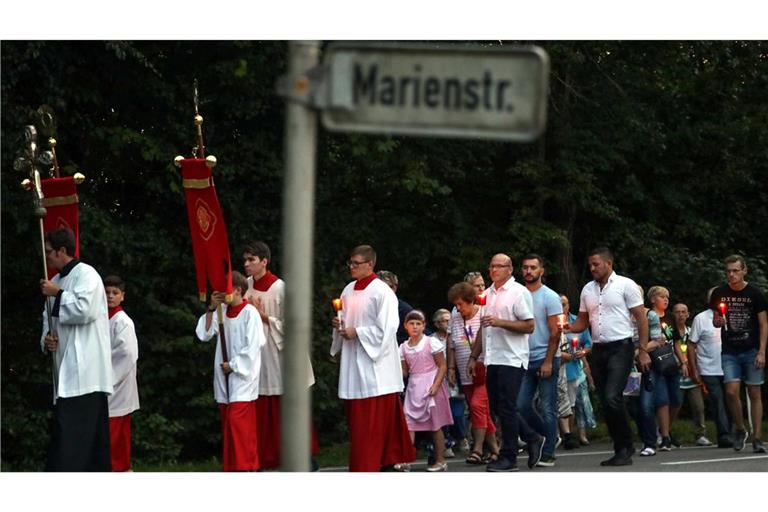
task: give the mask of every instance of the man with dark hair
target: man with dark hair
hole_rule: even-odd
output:
[[[581,293],[578,317],[571,326],[567,324],[561,330],[579,333],[591,326],[593,344],[591,365],[597,390],[605,409],[606,423],[613,442],[614,456],[600,463],[604,466],[622,466],[632,464],[633,444],[630,423],[623,391],[632,367],[634,355],[632,316],[636,322],[639,334],[639,364],[642,371],[648,371],[651,362],[647,350],[649,335],[648,321],[645,312],[642,294],[634,281],[613,271],[613,255],[607,247],[599,247],[590,252],[588,259],[589,268],[594,280],[586,284]]]
[[[49,268],[60,270],[51,280],[41,279],[41,289],[43,296],[55,298],[51,311],[53,325],[49,325],[47,315],[43,313],[43,333],[40,347],[54,354],[54,411],[52,436],[46,467],[47,471],[111,471],[108,395],[113,392],[113,381],[107,301],[102,280],[94,268],[73,257],[75,246],[74,234],[69,228],[50,231],[45,237],[46,260]]]
[[[341,295],[343,320],[333,316],[333,340],[329,355],[334,357],[341,353],[339,376],[339,398],[343,399],[351,438],[349,460],[349,471],[373,471],[413,461],[416,455],[410,437],[399,395],[403,389],[403,377],[396,336],[399,321],[396,295],[374,272],[376,254],[372,247],[364,245],[351,250],[348,264],[352,280],[344,289]]]
[[[529,425],[546,439],[538,466],[550,467],[555,465],[555,452],[558,424],[557,394],[560,363],[558,320],[562,314],[562,307],[558,294],[543,283],[544,267],[541,257],[535,254],[530,254],[523,257],[521,267],[524,284],[532,296],[535,330],[528,336],[529,350],[528,366],[522,381],[518,398],[518,409]],[[541,410],[536,410],[533,397],[538,393]]]
[[[243,297],[256,308],[260,316],[267,341],[261,352],[261,364],[259,390],[259,397],[256,401],[258,428],[259,449],[259,458],[262,469],[274,469],[280,465],[281,428],[281,409],[280,402],[284,387],[282,369],[282,359],[286,341],[284,337],[285,283],[268,269],[272,259],[269,246],[260,240],[245,246],[242,252],[244,269],[247,276],[247,290]],[[312,428],[312,453],[316,456],[319,451],[319,446],[314,428]],[[309,372],[306,384],[309,388],[315,382],[311,362],[308,362]],[[310,465],[314,470],[318,465],[313,458]]]
[[[766,453],[766,448],[761,440],[762,404],[761,389],[764,379],[766,344],[768,337],[768,317],[766,311],[768,307],[765,296],[760,289],[745,281],[747,266],[743,257],[739,255],[731,255],[724,260],[727,283],[715,289],[711,297],[710,306],[714,312],[713,326],[721,328],[722,350],[722,365],[726,390],[726,400],[735,428],[733,448],[738,451],[742,450],[746,444],[747,436],[744,424],[740,394],[741,380],[746,386],[751,408],[753,430],[752,443],[754,453]]]

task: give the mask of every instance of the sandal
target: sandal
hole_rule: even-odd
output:
[[[427,467],[426,470],[428,472],[443,472],[447,471],[448,467],[447,463],[437,463],[435,464]]]
[[[482,454],[478,452],[472,451],[465,460],[466,464],[479,465],[485,464]]]
[[[483,463],[487,464],[495,461],[498,460],[498,454],[489,452],[484,455],[483,456],[482,461],[483,459]]]

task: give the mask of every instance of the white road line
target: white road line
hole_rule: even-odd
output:
[[[734,461],[738,461],[754,459],[759,459],[768,458],[768,455],[762,455],[760,456],[735,457],[715,459],[702,460],[688,461],[666,462],[660,464],[663,465],[679,465],[690,464],[709,463],[713,462]]]

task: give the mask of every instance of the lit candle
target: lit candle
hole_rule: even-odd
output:
[[[680,348],[681,352],[684,354],[688,353],[687,352],[687,344],[681,343]]]
[[[565,314],[559,314],[558,317],[558,326],[562,329],[565,324]]]
[[[725,331],[729,330],[728,329],[726,317],[727,310],[727,306],[725,302],[720,302],[718,306],[718,309],[723,319],[723,323]]]
[[[475,303],[481,306],[485,306],[486,304],[486,298],[485,294],[480,294],[476,296]]]
[[[337,318],[339,319],[340,325],[340,329],[341,327],[341,322],[343,321],[342,316],[343,302],[341,298],[337,298],[332,300],[333,307],[337,314]]]
[[[573,337],[571,341],[572,351],[572,353],[575,353],[577,350],[579,343],[579,338],[577,337]]]

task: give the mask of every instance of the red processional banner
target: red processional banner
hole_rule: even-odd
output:
[[[43,223],[45,233],[63,228],[67,228],[73,231],[75,238],[75,257],[79,259],[79,212],[78,205],[79,201],[73,176],[57,178],[50,178],[41,180],[41,187],[43,195],[43,205],[47,211]],[[48,268],[48,279],[52,278],[59,270]]]
[[[224,292],[230,297],[233,291],[232,282],[232,271],[227,232],[220,206],[213,182],[211,169],[207,167],[205,159],[191,158],[181,160],[183,184],[186,199],[189,224],[195,262],[197,282],[200,300],[205,302],[207,293],[206,281],[210,283],[213,291]]]

